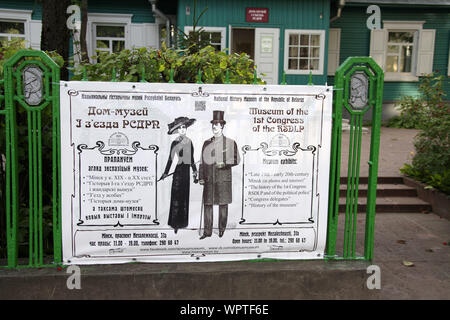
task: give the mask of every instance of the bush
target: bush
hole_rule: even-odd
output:
[[[416,153],[412,161],[412,165],[403,167],[401,171],[403,173],[443,191],[450,194],[450,104],[443,99],[445,95],[442,89],[442,83],[445,76],[435,76],[432,74],[423,78],[419,88],[422,96],[415,98],[410,98],[410,102],[405,109],[405,113],[410,115],[409,123],[414,123],[416,128],[421,130],[415,138],[414,143]]]
[[[226,83],[226,71],[228,70],[230,83],[239,84],[249,84],[254,82],[254,62],[245,54],[235,54],[229,55],[225,52],[217,51],[211,46],[207,46],[194,53],[189,54],[188,50],[168,48],[164,46],[159,50],[144,48],[126,50],[116,53],[101,52],[95,57],[99,62],[95,64],[87,63],[82,63],[73,69],[74,75],[71,80],[81,80],[85,77],[91,81],[111,81],[115,70],[116,81],[136,82],[142,80],[144,73],[146,82],[169,82],[171,70],[173,70],[173,80],[177,83],[195,83],[200,70],[202,74],[201,80],[206,83]],[[264,83],[261,79],[257,78],[259,85]]]

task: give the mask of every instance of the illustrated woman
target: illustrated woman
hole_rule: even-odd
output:
[[[173,228],[176,234],[178,229],[187,227],[188,223],[189,211],[190,176],[190,168],[192,168],[194,180],[194,184],[198,182],[197,178],[198,172],[193,158],[194,152],[192,141],[186,135],[187,128],[193,124],[196,120],[185,117],[178,117],[173,122],[168,125],[168,134],[171,135],[177,133],[177,137],[172,143],[170,149],[170,154],[163,174],[159,180],[162,180],[172,175],[172,182],[170,208],[168,221],[168,225]],[[176,154],[178,161],[173,174],[169,173]]]

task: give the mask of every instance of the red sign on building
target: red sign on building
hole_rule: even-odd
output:
[[[269,12],[268,8],[246,8],[246,22],[268,22],[268,16]]]

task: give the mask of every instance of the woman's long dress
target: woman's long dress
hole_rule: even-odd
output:
[[[189,138],[185,137],[179,137],[172,142],[170,150],[170,155],[165,168],[165,174],[169,174],[170,167],[176,154],[178,157],[178,162],[173,173],[171,193],[170,210],[169,212],[168,225],[175,229],[187,227],[189,220],[189,204],[190,182],[190,166],[194,172],[198,172],[193,157],[194,151],[192,142]]]

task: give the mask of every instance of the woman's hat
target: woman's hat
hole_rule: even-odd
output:
[[[224,119],[224,111],[213,110],[213,121],[212,119],[211,123],[220,123],[224,124],[227,122]]]
[[[177,117],[172,123],[168,124],[168,133],[169,135],[174,133],[177,129],[184,125],[186,128],[192,125],[196,120],[197,119],[190,119],[186,117]]]

